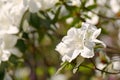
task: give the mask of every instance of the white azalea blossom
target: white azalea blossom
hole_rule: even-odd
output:
[[[40,0],[24,0],[24,5],[29,8],[29,11],[34,13],[39,11],[41,7],[41,5]]]
[[[118,0],[110,0],[110,6],[112,10],[114,13],[118,13],[120,10],[120,2],[119,4]]]
[[[94,55],[94,51],[95,43],[99,43],[103,45],[105,48],[105,44],[101,41],[97,39],[96,38],[100,35],[101,29],[97,29],[96,27],[91,25],[87,23],[82,23],[82,27],[80,28],[76,28],[72,27],[72,28],[68,30],[67,35],[68,36],[63,37],[62,42],[61,42],[57,45],[55,50],[59,52],[62,56],[62,60],[63,62],[66,61],[70,62],[74,59],[79,55],[83,57],[84,58],[92,58]]]
[[[98,0],[96,1],[98,5],[104,6],[106,4],[107,0]]]
[[[113,70],[120,71],[120,56],[118,54],[116,57],[116,55],[112,57],[113,62],[112,60],[112,66]]]
[[[14,0],[8,0],[10,1],[6,1],[6,3],[3,3],[5,4],[0,7],[0,16],[1,14],[0,19],[0,33],[4,33],[2,34],[6,33],[10,34],[14,34],[18,33],[19,29],[18,31],[18,27],[20,23],[22,17],[26,9],[25,8],[23,5],[23,1],[21,0],[16,0],[18,1]]]
[[[87,1],[85,6],[87,7],[95,4],[94,1],[95,0],[89,0]]]
[[[72,17],[70,17],[66,19],[66,23],[69,24],[71,24],[73,22],[74,18]]]
[[[3,1],[0,1],[0,16],[1,14],[0,19],[0,63],[3,61],[7,61],[9,58],[11,54],[12,53],[17,56],[19,57],[23,55],[21,53],[16,47],[15,49],[15,45],[17,42],[18,37],[12,34],[17,34],[19,31],[18,27],[19,27],[21,19],[26,9],[23,4],[23,0],[7,0],[9,1],[5,0],[1,0]]]
[[[27,9],[24,5],[23,2],[23,0],[11,0],[10,4],[12,5],[9,10],[9,13],[12,18],[13,25],[17,26],[17,28],[20,24],[21,18],[22,20],[23,15]]]
[[[44,10],[54,7],[54,5],[60,0],[40,0],[41,4],[42,5],[41,10]]]
[[[7,61],[9,58],[11,54],[11,52],[15,45],[17,41],[18,37],[14,35],[8,34],[0,34],[0,64],[2,60],[3,61]]]
[[[31,71],[29,67],[24,67],[22,68],[17,68],[15,72],[15,76],[18,80],[19,79],[23,80],[24,78],[29,76]]]
[[[113,69],[116,70],[120,71],[120,61],[114,61],[113,64]]]
[[[98,23],[99,19],[99,17],[95,14],[91,12],[88,12],[87,15],[92,19],[88,19],[87,17],[86,22],[87,22],[91,24],[96,25]]]
[[[10,5],[6,5],[2,7],[0,11],[0,16],[1,14],[0,19],[0,33],[8,33],[12,34],[13,33],[17,33],[18,31],[17,27],[15,27],[12,23],[12,18],[9,14],[8,10],[10,10],[7,8],[12,6]],[[13,32],[13,30],[14,30],[14,31]]]
[[[23,0],[26,7],[27,6],[29,9],[29,11],[34,13],[39,11],[40,10],[46,10],[53,7],[59,0]]]

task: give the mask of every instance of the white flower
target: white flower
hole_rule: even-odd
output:
[[[113,64],[113,69],[118,71],[119,70],[120,72],[120,61],[115,61],[111,64]]]
[[[69,24],[71,24],[73,22],[74,18],[72,17],[70,17],[66,19],[66,23]]]
[[[101,41],[100,41],[97,39],[96,39],[99,35],[101,31],[101,29],[97,29],[96,27],[91,25],[87,23],[82,23],[82,27],[80,28],[74,28],[74,27],[68,30],[67,35],[68,36],[63,37],[62,42],[61,42],[57,45],[55,50],[59,52],[62,56],[62,60],[63,62],[66,61],[70,62],[74,59],[79,55],[80,55],[84,58],[92,58],[94,55],[94,51],[95,43],[100,43],[104,46],[106,45]]]
[[[85,5],[85,7],[87,7],[95,4],[94,0],[88,0]]]
[[[0,16],[1,14],[0,19],[0,64],[2,60],[3,61],[7,61],[9,58],[11,54],[12,53],[20,57],[21,55],[20,51],[16,48],[15,49],[15,45],[17,41],[18,37],[12,34],[15,34],[19,32],[18,26],[19,26],[21,19],[26,9],[23,4],[23,0],[2,0],[0,4],[1,4],[0,7]]]
[[[27,77],[29,77],[31,71],[29,67],[24,67],[22,68],[17,68],[15,72],[15,76],[17,79],[21,79],[22,80]]]
[[[0,34],[0,64],[2,60],[3,61],[7,61],[9,58],[11,54],[11,52],[15,45],[17,41],[18,37],[14,35],[6,34]]]
[[[2,7],[0,11],[0,16],[1,14],[0,19],[0,34],[4,33],[2,34],[7,33],[11,33],[9,34],[14,33],[18,32],[18,30],[12,23],[12,18],[9,14],[8,10],[10,10],[6,7],[10,7],[10,5],[6,5]],[[13,30],[14,30],[14,31],[13,32]]]
[[[98,0],[96,1],[98,5],[104,6],[106,4],[107,0]]]
[[[114,13],[118,13],[120,9],[120,5],[118,1],[119,0],[110,0],[110,6],[111,8]]]
[[[29,9],[29,11],[34,13],[39,11],[40,10],[46,10],[53,7],[59,0],[24,0],[25,7],[26,5]]]
[[[99,19],[99,17],[95,14],[91,12],[88,12],[87,15],[92,19],[88,19],[87,17],[86,22],[87,22],[91,24],[96,25],[98,23]]]
[[[79,7],[81,5],[81,1],[79,0],[69,0],[70,3],[67,4],[71,6],[75,6]]]
[[[0,16],[1,14],[0,19],[0,33],[4,33],[3,34],[5,33],[12,34],[18,33],[19,29],[18,31],[18,27],[20,23],[22,17],[26,9],[25,8],[23,5],[23,4],[22,0],[8,0],[10,1],[7,1],[4,3],[5,4],[0,7]]]
[[[41,10],[44,10],[54,7],[54,5],[60,0],[40,0],[41,4],[42,5]]]
[[[65,75],[61,74],[56,74],[58,75],[53,75],[50,80],[67,80],[67,77]]]
[[[113,67],[112,65],[113,69],[113,70],[118,71],[120,71],[120,56],[118,55],[116,55],[112,57],[112,61],[113,59],[112,63]]]
[[[24,7],[23,0],[10,0],[12,1],[8,4],[11,4],[11,6],[9,10],[9,13],[12,18],[12,21],[15,26],[19,26],[20,24],[21,19],[23,16],[23,15],[27,9],[25,5]]]
[[[40,0],[23,0],[26,7],[27,6],[29,9],[29,11],[34,13],[39,11],[41,7],[41,5]]]

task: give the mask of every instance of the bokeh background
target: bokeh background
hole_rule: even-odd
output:
[[[0,80],[120,80],[120,74],[114,74],[105,72],[105,71],[116,72],[120,71],[120,68],[118,67],[117,70],[113,70],[113,63],[117,66],[120,66],[120,0],[59,0],[55,5],[55,6],[49,9],[45,10],[41,10],[37,13],[33,13],[28,10],[24,13],[19,27],[19,31],[16,35],[20,37],[17,41],[16,45],[15,45],[20,51],[22,56],[20,57],[13,54],[10,56],[9,60],[1,63],[0,68]],[[78,71],[74,74],[73,74],[72,70],[74,66],[74,61],[66,66],[65,68],[61,70],[59,74],[55,75],[57,71],[61,66],[62,61],[61,60],[61,55],[56,51],[55,50],[56,45],[61,41],[62,37],[66,35],[68,30],[72,27],[75,27],[80,28],[82,22],[86,22],[96,26],[97,28],[101,28],[102,30],[101,35],[97,38],[103,41],[107,46],[106,48],[102,48],[96,49],[95,57],[91,60],[89,59],[85,59],[84,61],[79,67]],[[96,70],[96,67],[102,70]]]

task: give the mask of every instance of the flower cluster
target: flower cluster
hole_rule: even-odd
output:
[[[92,58],[94,55],[94,48],[96,43],[100,43],[101,44],[105,47],[106,45],[101,41],[97,39],[96,38],[100,35],[101,29],[98,29],[94,26],[90,24],[86,23],[82,23],[82,27],[81,28],[77,28],[73,27],[72,28],[68,30],[67,35],[68,36],[63,37],[62,42],[59,43],[56,47],[56,51],[57,51],[63,56],[62,59],[63,62],[67,61],[70,62],[75,59],[78,55],[82,56],[84,58]]]
[[[47,0],[22,0],[24,1],[24,5],[28,8],[29,8],[29,11],[34,13],[39,11],[40,10],[46,10],[53,7],[59,0],[49,0],[51,1]]]
[[[52,1],[44,0],[1,0],[0,3],[0,16],[1,14],[0,19],[0,62],[2,61],[6,61],[8,60],[10,55],[12,54],[10,53],[16,53],[16,54],[19,53],[19,52],[15,47],[16,42],[17,44],[17,40],[19,37],[14,34],[17,34],[19,32],[19,28],[21,21],[22,18],[24,14],[28,9],[29,11],[34,13],[39,11],[40,10],[46,10],[54,6],[58,0],[50,0]],[[21,54],[17,55],[20,56],[20,55]],[[17,53],[15,52],[17,51]]]
[[[18,50],[14,47],[17,41],[18,37],[13,34],[17,34],[19,31],[17,25],[17,23],[19,19],[15,18],[16,15],[18,18],[18,14],[17,13],[13,11],[15,7],[18,7],[16,6],[13,7],[14,4],[9,2],[9,3],[4,1],[0,1],[1,6],[0,7],[0,16],[1,14],[0,19],[0,64],[2,60],[3,61],[7,61],[9,58],[11,54],[11,53],[15,53],[13,52]]]

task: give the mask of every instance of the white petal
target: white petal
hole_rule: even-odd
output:
[[[17,41],[18,37],[14,35],[6,34],[4,34],[3,37],[4,44],[4,48],[7,49],[14,47]]]
[[[69,61],[70,62],[76,58],[80,53],[80,50],[75,50],[72,55],[72,56]]]
[[[54,7],[54,5],[60,0],[48,0],[50,1],[46,0],[40,0],[40,2],[42,6],[41,10],[44,10],[49,9],[53,7]]]
[[[103,45],[105,48],[106,46],[107,45],[103,42],[99,40],[95,39],[93,41],[97,43],[99,43]]]
[[[70,57],[66,55],[65,54],[62,58],[62,60],[63,62],[68,61],[69,63]]]
[[[9,34],[15,34],[19,32],[18,28],[16,27],[11,26],[9,30],[6,32]]]
[[[1,56],[2,61],[7,61],[9,58],[11,54],[9,51],[5,50],[3,50],[2,58]]]
[[[73,36],[77,35],[77,29],[74,27],[73,27],[69,29],[67,33],[68,36]]]
[[[17,48],[13,48],[9,50],[11,53],[18,57],[21,57],[22,55],[22,54]]]
[[[92,58],[94,55],[94,50],[92,49],[90,49],[84,46],[84,50],[82,51],[81,52],[81,56],[85,58]]]
[[[40,2],[35,2],[32,0],[30,0],[29,4],[29,8],[30,12],[33,12],[34,13],[39,11],[41,7],[41,6]]]
[[[101,33],[101,29],[99,29],[95,31],[92,36],[92,39],[96,39],[100,34]]]
[[[62,39],[62,40],[66,45],[71,43],[73,41],[73,37],[69,36],[64,36]]]
[[[23,0],[23,5],[26,6],[28,5],[28,0]]]
[[[110,0],[110,6],[112,10],[114,13],[118,13],[120,9],[120,6],[118,1],[120,0],[116,1],[118,0]]]
[[[88,19],[87,17],[86,22],[90,23],[94,25],[98,23],[99,19],[99,17],[95,14],[91,12],[87,12],[87,15],[92,18]]]
[[[114,70],[118,70],[119,72],[120,68],[120,61],[114,61],[113,64],[113,68]]]
[[[86,41],[85,44],[85,46],[89,48],[90,49],[92,49],[95,45],[95,43],[94,42]]]
[[[18,28],[15,26],[10,26],[8,29],[4,29],[0,30],[0,34],[7,34],[5,33],[10,34],[15,34],[19,32]]]
[[[82,23],[82,28],[81,26],[82,30],[89,29],[87,28],[91,25],[87,23]]]
[[[56,46],[55,50],[59,52],[62,56],[66,53],[67,53],[68,49],[66,45],[62,42],[61,42]]]

